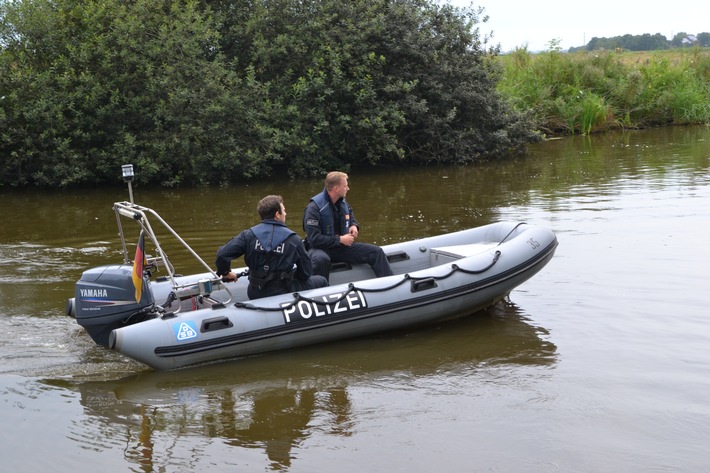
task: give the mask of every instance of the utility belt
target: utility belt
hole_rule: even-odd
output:
[[[291,271],[286,271],[282,272],[275,272],[267,274],[263,277],[259,277],[254,274],[250,272],[248,278],[250,283],[254,284],[260,288],[258,289],[263,289],[268,284],[274,281],[279,281],[284,284],[289,284],[293,277]]]

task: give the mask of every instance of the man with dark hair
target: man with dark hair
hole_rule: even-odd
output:
[[[312,275],[312,265],[303,243],[298,235],[285,225],[286,211],[281,196],[269,195],[260,200],[257,206],[257,210],[262,222],[249,229],[243,231],[220,248],[217,253],[216,264],[217,274],[227,280],[236,280],[237,276],[231,269],[231,261],[243,255],[249,270],[249,285],[247,291],[248,299],[253,299],[327,286],[328,282],[324,276]]]
[[[345,262],[353,264],[369,264],[377,277],[393,275],[390,265],[384,252],[379,246],[355,241],[359,234],[359,225],[350,206],[344,198],[349,190],[347,173],[334,171],[327,174],[323,191],[312,197],[304,212],[303,226],[306,233],[306,239],[315,274],[329,277],[331,262]]]

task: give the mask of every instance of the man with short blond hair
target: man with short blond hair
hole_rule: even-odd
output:
[[[355,241],[359,234],[359,225],[350,206],[345,199],[348,189],[348,174],[336,171],[327,174],[323,191],[312,197],[304,212],[303,226],[306,233],[306,240],[313,266],[314,273],[329,278],[331,262],[344,262],[354,264],[369,264],[377,278],[394,274],[384,252],[379,246]]]

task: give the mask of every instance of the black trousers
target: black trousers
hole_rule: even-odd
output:
[[[320,275],[329,278],[331,262],[343,262],[353,264],[368,264],[372,269],[376,277],[380,277],[392,275],[393,273],[386,256],[383,250],[378,246],[372,244],[356,242],[351,246],[342,246],[332,249],[320,250],[322,249],[310,249],[309,254],[313,267],[314,274]]]

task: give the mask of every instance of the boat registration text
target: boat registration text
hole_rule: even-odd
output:
[[[283,309],[283,313],[286,323],[301,321],[310,319],[313,317],[320,317],[341,314],[355,310],[362,309],[367,307],[367,302],[364,295],[361,291],[355,290],[326,295],[310,299],[299,300],[295,303],[291,302],[282,304]]]

